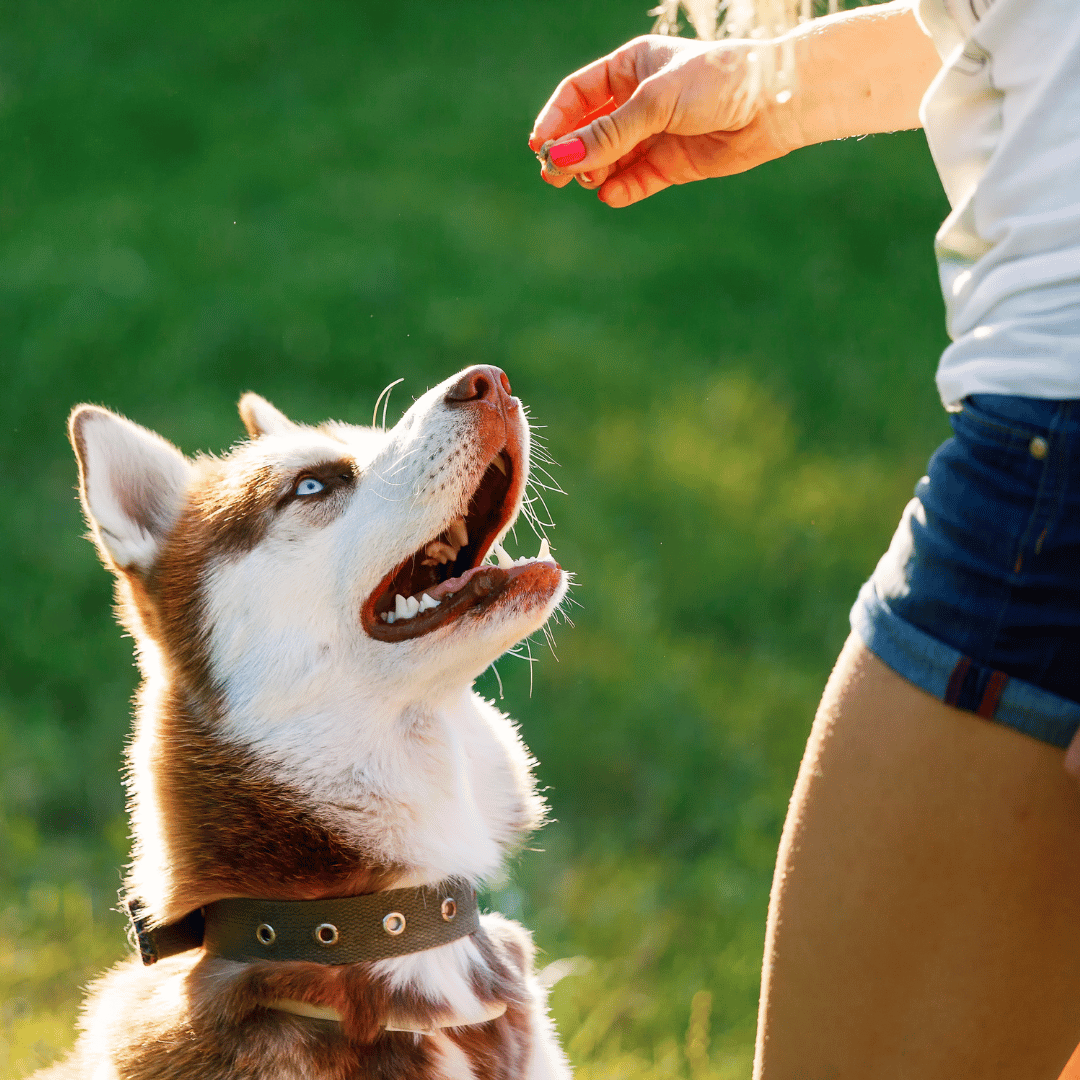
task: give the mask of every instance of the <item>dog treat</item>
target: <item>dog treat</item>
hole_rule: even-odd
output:
[[[565,171],[560,169],[550,160],[549,153],[550,149],[557,140],[553,139],[549,139],[541,146],[540,150],[536,152],[536,156],[546,171],[550,174],[559,176],[568,175]]]

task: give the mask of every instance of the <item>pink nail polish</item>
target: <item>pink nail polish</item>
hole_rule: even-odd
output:
[[[584,159],[586,155],[586,148],[581,138],[575,138],[567,142],[554,145],[548,150],[548,156],[551,162],[558,168],[564,168],[576,164]]]

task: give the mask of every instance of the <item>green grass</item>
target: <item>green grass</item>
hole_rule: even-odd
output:
[[[506,707],[522,720],[557,820],[492,890],[490,901],[534,927],[545,959],[579,957],[552,997],[561,1033],[584,1077],[748,1078],[768,887],[783,813],[816,700],[846,630],[847,611],[945,426],[931,377],[944,337],[930,239],[946,208],[922,136],[912,133],[814,148],[745,176],[678,189],[619,213],[579,190],[545,188],[524,142],[535,112],[563,74],[648,27],[634,2],[451,5],[430,0],[384,6],[268,0],[174,5],[59,0],[15,6],[0,31],[0,455],[0,542],[7,583],[0,596],[0,794],[0,1076],[19,1077],[69,1044],[81,985],[125,948],[113,902],[126,844],[118,770],[134,677],[129,645],[110,618],[110,583],[82,535],[63,420],[76,401],[105,402],[192,450],[223,448],[239,436],[235,399],[254,388],[300,419],[366,421],[382,385],[403,375],[390,415],[433,382],[472,361],[501,364],[545,431],[566,495],[551,499],[557,555],[580,579],[573,627],[557,628],[558,660],[537,647],[532,695],[525,663],[501,661]]]

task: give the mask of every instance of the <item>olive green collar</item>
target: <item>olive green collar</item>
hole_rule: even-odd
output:
[[[231,898],[214,902],[173,923],[154,928],[148,927],[137,900],[126,901],[134,938],[145,965],[201,946],[208,954],[235,961],[301,961],[338,965],[380,960],[413,953],[450,943],[475,932],[480,924],[475,891],[465,882],[451,879],[436,884],[391,890],[345,898],[295,901]]]

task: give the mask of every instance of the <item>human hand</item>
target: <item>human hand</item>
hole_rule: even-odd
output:
[[[612,207],[628,206],[675,184],[737,173],[786,154],[804,143],[794,110],[761,91],[779,46],[770,42],[730,40],[705,42],[674,37],[648,36],[636,39],[563,80],[537,118],[528,145],[542,157],[542,178],[558,188],[575,179],[585,188],[598,188],[599,198]]]

